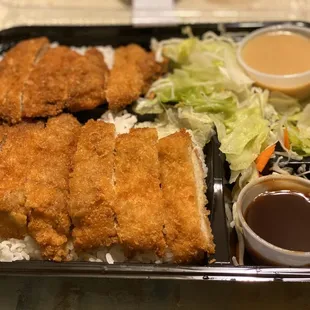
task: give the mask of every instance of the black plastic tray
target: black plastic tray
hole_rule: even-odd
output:
[[[208,265],[207,257],[202,265],[179,266],[175,265],[129,264],[119,264],[109,265],[104,263],[78,262],[69,262],[59,263],[44,261],[24,261],[8,263],[0,263],[0,275],[17,275],[26,276],[33,275],[83,277],[135,278],[182,279],[204,280],[255,281],[310,281],[310,268],[274,268],[255,266],[235,267],[231,264],[230,243],[226,221],[223,190],[224,168],[224,156],[220,153],[217,138],[213,137],[210,143],[205,147],[206,161],[209,170],[207,182],[208,186],[207,196],[209,202],[208,207],[211,211],[210,218],[216,244],[215,264]],[[161,40],[173,37],[182,37],[181,30],[184,25],[164,27],[138,28],[130,26],[35,26],[17,27],[0,31],[0,54],[4,52],[22,40],[40,36],[46,36],[52,41],[71,46],[98,45],[108,45],[117,46],[132,43],[136,43],[148,48],[151,36]],[[194,35],[200,35],[207,31],[219,32],[223,28],[237,38],[242,37],[245,32],[249,32],[263,26],[270,25],[275,23],[235,23],[231,24],[205,24],[191,25]],[[81,112],[76,115],[80,121],[84,122],[90,118],[97,118],[105,111],[106,107],[100,107],[92,111]],[[295,22],[301,26],[310,27],[309,23]]]

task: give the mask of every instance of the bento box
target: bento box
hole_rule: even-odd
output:
[[[272,267],[255,264],[245,252],[244,265],[236,265],[235,258],[238,254],[238,241],[235,230],[231,228],[227,208],[231,208],[229,198],[232,188],[228,182],[230,172],[224,155],[221,151],[218,136],[214,134],[204,148],[205,164],[208,170],[206,181],[207,189],[206,195],[208,201],[207,208],[210,212],[209,217],[216,247],[215,254],[207,255],[198,263],[182,264],[164,263],[116,262],[112,264],[102,261],[76,261],[56,262],[31,259],[26,261],[0,262],[0,275],[19,275],[23,276],[36,275],[78,277],[134,278],[157,279],[215,280],[256,282],[261,281],[310,281],[310,268]],[[165,40],[187,36],[182,31],[185,25],[174,26],[137,28],[130,26],[37,26],[17,27],[0,31],[0,54],[4,53],[21,41],[37,37],[47,37],[50,41],[58,44],[77,47],[94,46],[108,46],[116,47],[134,43],[148,49],[151,39]],[[261,23],[208,24],[190,25],[192,33],[196,36],[200,36],[209,31],[219,34],[224,30],[233,40],[240,41],[244,35],[264,26],[270,26],[274,23]],[[85,124],[90,119],[100,119],[107,111],[107,106],[100,106],[91,110],[72,112],[81,124]],[[309,161],[306,157],[301,160],[291,161],[290,166],[299,168],[303,163],[308,167]],[[154,120],[154,115],[136,115],[138,122],[150,121]],[[275,158],[270,160],[264,171],[269,174],[268,169],[278,160]],[[308,28],[309,24],[301,22],[295,22],[297,26]],[[136,114],[129,106],[129,113]]]

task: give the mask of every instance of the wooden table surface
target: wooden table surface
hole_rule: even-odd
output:
[[[15,25],[36,24],[130,24],[132,21],[132,13],[130,1],[126,0],[52,0],[0,0],[0,28],[7,28]],[[175,0],[175,14],[181,22],[188,23],[201,22],[226,22],[249,21],[284,20],[295,20],[310,21],[310,0],[204,0]]]

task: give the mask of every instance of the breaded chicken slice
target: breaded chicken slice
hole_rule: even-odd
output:
[[[103,55],[96,48],[87,49],[85,56],[80,56],[74,59],[70,66],[70,72],[68,82],[68,99],[66,102],[66,106],[69,110],[74,112],[76,111],[93,109],[105,101],[105,89],[108,73],[108,69],[104,61]]]
[[[193,148],[190,135],[184,130],[159,140],[159,153],[161,184],[165,203],[165,235],[168,246],[173,255],[173,259],[175,263],[188,263],[203,258],[204,251],[210,254],[215,252],[215,247],[208,217],[208,212],[205,207],[207,201],[205,195],[206,186],[201,162]]]
[[[38,134],[44,129],[44,124],[40,122],[35,124],[22,123],[12,127],[4,126],[0,126],[0,139],[2,138],[0,149],[0,234],[0,238],[23,238],[27,231],[27,217],[29,213],[29,209],[25,205],[26,200],[25,187],[26,180],[34,159],[34,155],[32,143]]]
[[[151,83],[155,80],[167,70],[167,61],[161,63],[157,63],[153,53],[145,51],[143,48],[135,44],[131,44],[127,46],[117,48],[115,52],[115,58],[114,65],[111,71],[107,86],[106,93],[107,100],[109,104],[109,109],[116,110],[122,108],[130,104],[139,98],[139,96],[146,93]]]
[[[106,98],[109,104],[109,108],[113,110],[118,110],[128,105],[137,100],[142,92],[144,84],[143,76],[140,70],[136,64],[130,63],[125,60],[120,58],[116,50],[115,57],[115,62],[113,68],[110,72],[106,90]]]
[[[48,120],[46,127],[36,138],[33,142],[33,148],[35,155],[35,160],[27,176],[25,191],[27,199],[26,206],[30,211],[28,230],[30,235],[37,241],[41,248],[42,258],[57,261],[66,260],[68,251],[66,247],[70,230],[71,223],[68,212],[69,184],[69,176],[73,168],[73,156],[76,150],[77,141],[80,131],[80,125],[74,117],[68,114],[64,114]]]
[[[44,55],[32,71],[24,86],[23,95],[23,117],[26,118],[53,116],[59,114],[65,108],[68,97],[68,81],[70,77],[72,63],[81,56],[67,47],[63,46],[61,46],[54,48],[50,48]]]
[[[51,116],[59,114],[67,107],[70,111],[90,110],[103,103],[105,99],[105,86],[108,70],[105,64],[102,54],[96,49],[91,49],[87,51],[85,56],[80,55],[66,46],[60,46],[58,47],[49,49],[38,63],[25,84],[23,95],[23,117],[27,118]]]
[[[157,133],[156,129],[146,128],[141,129],[132,129],[129,134],[119,135],[116,139],[115,171],[116,189],[116,201],[115,208],[118,226],[117,230],[120,241],[129,252],[150,251],[161,257],[164,253],[166,246],[163,234],[164,214],[162,193],[160,189],[158,153],[157,146]]]
[[[74,241],[75,250],[85,250],[95,248],[101,246],[109,246],[117,241],[116,226],[114,208],[115,202],[114,179],[114,156],[113,154],[115,146],[115,129],[114,125],[98,121],[90,120],[82,128],[80,137],[78,142],[77,151],[74,156],[74,169],[70,179],[70,213],[74,226],[72,234]]]
[[[13,123],[21,122],[22,114],[22,94],[23,86],[33,68],[34,65],[41,55],[47,49],[49,42],[47,38],[44,37],[22,41],[6,53],[4,58],[0,63],[0,117],[8,122]]]
[[[129,63],[135,63],[138,67],[143,76],[144,83],[142,92],[143,94],[147,92],[151,84],[163,74],[167,72],[168,66],[168,60],[166,59],[161,63],[157,63],[155,60],[155,56],[153,52],[149,52],[145,51],[142,47],[136,44],[131,44],[126,47],[127,58]]]

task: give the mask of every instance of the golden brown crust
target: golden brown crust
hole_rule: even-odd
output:
[[[115,110],[122,108],[130,104],[139,98],[139,96],[146,93],[151,83],[164,73],[167,68],[167,62],[160,64],[155,61],[154,54],[146,51],[141,47],[135,44],[131,44],[127,46],[117,48],[115,52],[115,58],[114,65],[111,71],[107,86],[106,95],[109,106],[110,109]]]
[[[22,238],[26,234],[27,226],[27,217],[29,210],[25,205],[26,199],[25,190],[25,185],[28,173],[34,160],[34,155],[32,142],[43,128],[43,123],[30,124],[22,123],[12,127],[4,126],[0,126],[0,134],[2,137],[0,156],[0,208],[1,215],[0,220],[0,238]]]
[[[77,151],[74,157],[74,169],[70,181],[70,214],[73,221],[74,227],[73,231],[74,245],[77,250],[85,250],[102,246],[108,246],[117,241],[117,236],[114,217],[115,217],[114,211],[115,197],[113,177],[114,173],[114,160],[113,155],[115,144],[115,129],[114,125],[102,122],[90,120],[83,126],[78,143]]]
[[[144,85],[143,76],[138,68],[135,64],[129,63],[125,60],[121,59],[116,50],[115,57],[115,63],[113,69],[111,70],[107,85],[106,92],[106,97],[109,104],[109,108],[112,110],[118,110],[128,105],[137,100],[142,92],[143,86]]]
[[[173,254],[174,262],[179,263],[187,263],[197,259],[202,255],[204,251],[214,251],[214,243],[208,238],[206,238],[201,228],[201,217],[197,200],[196,185],[193,163],[191,158],[192,144],[189,134],[184,130],[159,140],[159,155],[161,182],[165,205],[165,224],[166,240],[169,248]],[[204,220],[208,221],[207,217],[207,211],[205,211]]]
[[[23,117],[29,118],[33,117],[52,116],[61,113],[64,108],[68,108],[71,111],[76,111],[92,109],[104,102],[105,98],[105,83],[108,71],[101,53],[95,49],[91,49],[87,51],[85,56],[81,56],[67,47],[63,46],[59,46],[48,50],[35,67],[25,85],[23,95]]]
[[[76,111],[93,109],[105,101],[105,88],[108,72],[107,66],[105,64],[103,55],[95,48],[92,48],[86,51],[85,57],[81,56],[75,59],[70,66],[71,68],[68,83],[68,99],[66,103],[67,106],[70,111]]]
[[[11,123],[15,123],[21,121],[22,115],[22,106],[21,99],[23,86],[31,71],[35,62],[41,51],[43,49],[48,45],[48,39],[44,37],[23,41],[22,41],[13,48],[9,50],[0,64],[0,117],[5,120]]]
[[[52,116],[61,113],[65,106],[68,95],[68,81],[70,69],[70,63],[76,58],[80,57],[77,53],[64,46],[61,46],[49,49],[38,63],[31,73],[25,84],[23,94],[23,117],[29,118],[43,116]]]
[[[159,256],[163,255],[166,246],[162,231],[164,222],[163,215],[163,205],[162,194],[160,189],[158,156],[157,145],[157,130],[148,128],[131,130],[130,134],[124,134],[117,137],[116,142],[115,172],[116,180],[116,191],[117,199],[115,207],[118,225],[118,235],[122,244],[128,249],[134,251],[155,251]]]
[[[30,234],[40,245],[43,258],[50,259],[58,261],[66,259],[67,254],[66,245],[71,223],[68,212],[69,180],[69,175],[72,170],[72,158],[76,149],[76,145],[80,130],[80,125],[76,119],[72,116],[67,114],[63,114],[58,117],[52,118],[48,120],[46,127],[33,142],[35,151],[37,156],[27,176],[26,187],[25,191],[27,199],[25,204],[31,213],[28,228]]]

